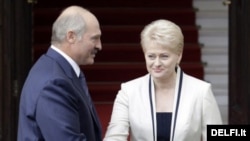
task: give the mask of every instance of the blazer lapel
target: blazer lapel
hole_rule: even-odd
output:
[[[149,95],[147,96],[145,96],[144,103],[151,105],[149,112],[150,110],[151,112],[151,116],[150,114],[151,119],[153,132],[154,140],[156,140],[156,120],[155,97],[155,91],[154,84],[152,79],[150,79],[150,75],[147,75],[149,76],[144,78],[146,78],[144,83],[147,82],[147,86],[145,83],[144,85],[146,90],[147,88]],[[170,140],[173,141],[175,133],[175,127],[177,120],[178,115],[179,101],[181,97],[182,79],[183,72],[182,71],[179,67],[177,70],[177,75],[175,93],[174,103],[174,107],[172,115],[171,126]]]
[[[183,73],[180,67],[178,67],[177,70],[176,84],[175,89],[174,106],[174,107],[172,115],[171,126],[170,141],[174,141],[174,138],[176,130],[176,126],[178,119],[178,118],[179,102],[181,98],[182,90],[182,89]]]

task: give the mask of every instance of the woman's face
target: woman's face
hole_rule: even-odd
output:
[[[181,59],[181,55],[179,55],[172,50],[171,51],[170,47],[164,47],[160,45],[154,44],[149,44],[145,47],[144,48],[144,53],[146,64],[147,69],[153,78],[158,79],[165,79],[169,78],[174,75],[175,75],[175,68],[178,63],[179,65],[179,63]]]

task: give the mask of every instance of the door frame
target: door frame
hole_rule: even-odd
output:
[[[231,3],[229,7],[229,124],[250,124],[250,44],[249,40],[250,36],[250,14],[249,16],[250,10],[250,0],[231,0]]]
[[[0,141],[16,141],[17,135],[18,112],[20,91],[29,69],[31,65],[32,47],[32,5],[27,2],[28,1],[20,0],[11,1],[9,0],[0,0],[0,17],[0,80]]]

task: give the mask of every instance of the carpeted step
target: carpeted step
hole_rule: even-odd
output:
[[[140,34],[144,26],[142,25],[116,25],[110,26],[112,25],[108,26],[103,26],[101,27],[102,31],[102,39],[103,43],[139,43],[140,41]],[[50,41],[51,35],[51,26],[41,26],[34,28],[34,35],[35,39],[34,40],[36,44],[44,43],[48,43]],[[182,28],[185,39],[185,43],[197,43],[198,41],[198,30],[196,26],[184,26],[180,27]]]
[[[180,2],[181,1],[171,0],[61,0],[60,2],[53,0],[41,0],[34,6],[37,7],[65,7],[71,5],[80,5],[84,7],[132,7],[130,6],[137,7],[172,7],[170,8],[177,7],[184,7],[182,8],[188,7],[192,7],[192,0],[183,0]]]
[[[97,17],[102,25],[131,25],[139,25],[137,24],[143,25],[147,24],[152,21],[158,19],[167,19],[181,25],[195,25],[194,20],[195,22],[195,9],[191,8],[165,8],[167,7],[161,8],[154,8],[156,7],[150,8],[144,8],[146,7],[140,8],[135,8],[131,7],[133,8],[100,8],[90,9]],[[190,17],[188,18],[182,18],[184,17]]]
[[[90,8],[91,12],[93,12],[97,17],[100,22],[101,25],[145,25],[154,20],[159,19],[167,19],[181,25],[195,25],[195,10],[192,8],[154,8],[144,8],[146,7],[140,8],[129,7],[115,8],[106,7],[104,8]],[[60,13],[62,9],[63,8],[37,8],[34,12],[34,25],[36,26],[47,25],[52,25],[52,24],[56,18]],[[184,18],[184,17],[188,17],[189,18]]]
[[[99,117],[102,127],[102,136],[104,137],[106,131],[109,123],[112,111],[113,105],[112,101],[111,103],[109,102],[110,103],[104,102],[106,103],[101,102],[101,103],[99,102],[95,102],[94,104],[98,115],[100,118]]]
[[[144,61],[144,55],[142,51],[142,49],[139,43],[121,43],[123,44],[115,43],[104,44],[106,43],[102,44],[102,49],[97,55],[95,59],[95,62],[129,62],[140,61]],[[193,62],[200,61],[201,59],[201,51],[200,46],[199,44],[191,43],[187,43],[184,47],[184,51],[183,53],[182,60],[186,62]],[[34,59],[37,60],[42,54],[46,52],[49,46],[49,44],[39,44],[34,47]]]
[[[87,82],[90,93],[91,96],[93,101],[98,102],[113,102],[122,82]]]

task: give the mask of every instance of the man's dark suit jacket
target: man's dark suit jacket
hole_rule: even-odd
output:
[[[18,141],[87,141],[101,141],[101,126],[94,107],[91,106],[86,95],[86,90],[80,85],[80,81],[70,64],[57,52],[50,48],[47,53],[39,58],[30,71],[22,91],[20,102],[18,134]]]

